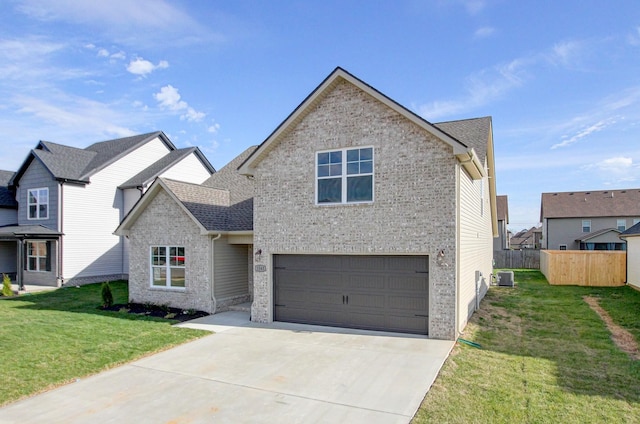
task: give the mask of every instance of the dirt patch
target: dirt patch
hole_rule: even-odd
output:
[[[632,334],[614,322],[607,312],[599,305],[597,298],[588,296],[584,296],[583,299],[601,318],[604,321],[612,335],[612,339],[618,348],[629,355],[633,360],[640,360],[640,347]]]

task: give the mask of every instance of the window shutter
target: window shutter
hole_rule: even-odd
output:
[[[28,243],[30,242],[24,241],[23,242],[23,270],[27,270],[28,258]]]
[[[51,251],[52,243],[51,241],[47,241],[46,244],[46,271],[50,272],[51,270]]]

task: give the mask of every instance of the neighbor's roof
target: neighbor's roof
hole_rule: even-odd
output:
[[[191,154],[195,154],[211,175],[215,170],[208,160],[197,147],[189,147],[186,148],[174,150],[170,152],[162,158],[151,165],[118,187],[122,189],[133,188],[147,185],[164,172]]]
[[[46,141],[40,141],[30,154],[12,179],[11,184],[14,185],[21,177],[28,167],[32,160],[37,158],[49,171],[55,179],[87,183],[92,175],[149,141],[157,137],[161,139],[171,151],[176,149],[172,142],[160,131],[95,143],[84,149],[72,147]]]
[[[8,171],[0,170],[0,208],[11,209],[17,209],[18,205],[12,192],[9,188],[9,184],[15,173],[12,171]]]
[[[640,222],[638,222],[638,223],[627,229],[623,232],[620,235],[621,239],[629,236],[640,236]]]
[[[506,221],[506,223],[509,223],[508,212],[508,196],[506,195],[498,195],[497,197],[496,195],[497,207],[497,219]]]
[[[19,237],[57,237],[64,234],[41,225],[9,225],[0,227],[0,239],[14,238]]]
[[[614,228],[607,228],[584,234],[582,234],[576,237],[575,241],[580,242],[586,242],[589,240],[611,232],[615,233],[620,234],[620,231]]]
[[[626,189],[622,190],[611,190],[551,193],[543,193],[541,200],[541,221],[546,218],[579,218],[602,217],[617,217],[640,216],[640,189]]]

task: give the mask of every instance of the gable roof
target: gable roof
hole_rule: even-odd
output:
[[[303,101],[258,147],[238,168],[242,174],[252,175],[254,168],[279,141],[307,115],[312,111],[314,106],[326,96],[339,83],[346,82],[355,86],[425,130],[451,146],[455,155],[469,154],[472,150],[469,146],[398,103],[338,66],[321,84],[306,97]]]
[[[638,223],[627,229],[618,236],[621,238],[640,236],[640,222],[638,222]]]
[[[553,193],[542,193],[540,217],[541,221],[546,218],[579,218],[602,217],[611,217],[616,216],[621,217],[640,216],[640,189],[626,189],[622,190],[609,190]]]
[[[253,152],[255,146],[248,149],[219,171],[213,175],[201,185],[182,182],[159,177],[123,220],[114,233],[118,235],[127,235],[132,226],[147,206],[161,190],[165,191],[191,218],[199,227],[202,234],[210,234],[234,232],[251,232],[253,228],[253,193],[254,185],[253,181],[237,172],[237,165]]]
[[[38,160],[51,174],[57,180],[81,183],[87,183],[92,175],[144,144],[157,137],[171,150],[176,149],[172,142],[161,131],[95,143],[84,149],[68,146],[46,141],[40,141],[32,151],[11,180],[10,185],[15,186],[33,160]]]
[[[507,224],[509,223],[508,210],[508,195],[496,195],[497,209],[497,220],[504,220]]]
[[[13,192],[9,189],[9,184],[15,173],[12,171],[8,171],[0,170],[0,208],[11,209],[17,209],[18,205],[16,201]]]
[[[432,124],[436,127],[449,134],[469,147],[474,149],[480,158],[486,157],[488,149],[488,138],[491,131],[491,117],[482,117],[476,118],[436,123]]]
[[[215,169],[197,147],[188,147],[171,151],[165,156],[148,167],[118,187],[122,189],[139,187],[148,185],[154,179],[177,163],[179,162],[191,154],[195,154],[205,167],[206,167],[210,174],[215,173]]]
[[[616,234],[617,235],[621,233],[620,231],[614,228],[607,228],[584,234],[582,234],[575,239],[576,242],[587,242],[587,241],[598,237],[611,232]]]

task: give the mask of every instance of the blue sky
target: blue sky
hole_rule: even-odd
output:
[[[336,66],[340,66],[429,121],[437,122],[491,115],[493,119],[498,193],[509,195],[510,228],[517,230],[537,224],[541,192],[627,188],[640,188],[640,4],[635,0],[508,1],[504,0],[285,1],[39,0],[4,0],[0,6],[0,169],[16,170],[40,139],[80,147],[99,141],[162,129],[178,147],[197,145],[218,169],[249,146],[261,143]]]

